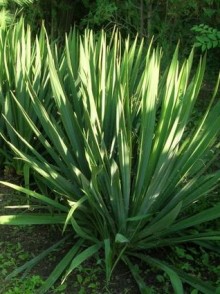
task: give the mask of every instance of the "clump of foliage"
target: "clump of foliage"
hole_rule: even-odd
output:
[[[13,24],[15,22],[17,14],[21,13],[22,9],[26,6],[32,4],[34,0],[1,0],[0,3],[0,29],[4,29],[9,25]]]
[[[192,31],[194,31],[197,35],[196,34],[196,39],[195,46],[197,47],[201,47],[201,50],[204,51],[208,50],[212,48],[220,47],[220,31],[207,25],[202,24],[200,25],[193,26]]]
[[[22,18],[16,25],[16,29],[4,30],[1,31],[0,44],[0,65],[1,69],[0,74],[0,108],[1,112],[0,123],[0,130],[3,135],[19,149],[24,151],[28,149],[17,137],[10,129],[2,117],[5,116],[12,126],[31,144],[35,144],[35,148],[37,148],[37,143],[35,135],[31,128],[27,126],[25,119],[19,113],[16,105],[14,104],[13,95],[15,95],[24,108],[32,117],[33,121],[37,124],[37,117],[34,112],[31,101],[29,98],[28,88],[26,82],[26,75],[38,94],[39,98],[43,101],[45,105],[49,105],[50,97],[48,93],[50,87],[48,81],[48,72],[45,67],[47,55],[45,49],[45,35],[43,30],[42,30],[38,39],[33,45],[32,42],[32,35],[30,27],[28,26],[25,34],[24,25],[24,21]],[[24,174],[24,163],[18,161],[5,145],[3,141],[0,142],[0,162],[1,162],[15,170],[17,174]],[[39,79],[44,86],[45,87],[39,87]],[[35,58],[35,63],[32,63]]]
[[[161,71],[162,49],[150,47],[146,49],[143,40],[139,45],[137,39],[131,42],[128,37],[123,43],[119,32],[114,32],[108,44],[105,32],[97,34],[87,30],[82,36],[75,29],[66,39],[64,51],[60,51],[47,40],[42,41],[47,54],[45,71],[46,79],[41,79],[41,68],[34,66],[41,63],[41,54],[33,54],[31,70],[24,74],[20,72],[21,77],[27,88],[28,94],[26,98],[33,111],[29,112],[22,103],[16,93],[11,93],[11,102],[24,123],[24,128],[33,132],[41,148],[36,148],[5,115],[6,126],[27,149],[21,149],[5,135],[1,135],[19,159],[27,165],[38,177],[39,184],[46,193],[41,193],[6,182],[0,182],[35,199],[45,206],[38,212],[0,216],[0,224],[16,225],[33,224],[63,224],[64,238],[12,273],[11,277],[31,267],[55,249],[61,247],[67,241],[72,240],[72,246],[39,290],[39,294],[45,293],[63,273],[62,283],[66,280],[70,273],[86,260],[100,251],[104,253],[106,280],[110,281],[113,272],[119,261],[124,262],[134,276],[141,293],[146,293],[148,287],[140,273],[134,265],[132,260],[140,260],[150,267],[162,269],[168,275],[176,293],[184,293],[183,283],[187,283],[203,293],[215,293],[216,287],[187,274],[183,271],[150,254],[153,249],[172,247],[182,243],[200,242],[201,246],[208,246],[212,241],[220,240],[220,232],[216,230],[200,230],[198,226],[220,217],[220,203],[192,214],[189,209],[218,185],[220,178],[220,170],[208,172],[210,166],[219,155],[219,150],[207,161],[206,156],[212,146],[219,148],[220,101],[214,102],[219,84],[218,80],[209,104],[196,126],[190,130],[187,128],[194,105],[201,89],[205,68],[205,58],[201,58],[194,74],[191,74],[193,59],[193,50],[182,64],[178,61],[178,46],[166,71]],[[45,104],[45,99],[41,99],[38,90],[44,91],[48,81],[51,85],[48,93],[50,104]],[[21,45],[24,51],[27,45],[25,41]],[[40,41],[37,37],[32,48]],[[21,63],[27,56],[23,55]],[[5,51],[5,59],[9,53]],[[10,71],[15,65],[11,64]],[[32,74],[35,78],[33,85]]]
[[[1,276],[0,280],[1,284],[1,293],[10,294],[19,294],[24,293],[31,294],[38,287],[36,286],[42,285],[43,281],[39,276],[34,276],[21,280],[23,281],[17,279],[13,279],[9,285],[4,281],[5,277],[16,267],[20,265],[31,257],[27,252],[25,252],[20,243],[13,244],[9,241],[0,242],[1,247],[0,262],[0,270]]]

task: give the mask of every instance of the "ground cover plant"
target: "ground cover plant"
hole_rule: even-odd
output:
[[[220,205],[219,198],[212,207],[205,206],[199,211],[193,210],[196,204],[218,185],[220,178],[220,171],[209,168],[219,155],[219,147],[220,101],[215,102],[219,84],[219,77],[207,108],[194,128],[189,130],[187,126],[202,84],[205,68],[205,57],[201,58],[194,73],[191,73],[193,58],[193,51],[181,65],[178,59],[178,46],[166,70],[161,70],[162,50],[151,45],[147,49],[144,42],[122,40],[118,32],[114,32],[109,43],[104,32],[97,34],[87,31],[81,36],[74,29],[66,39],[65,48],[61,50],[44,39],[44,46],[47,56],[45,60],[46,81],[50,82],[51,88],[47,93],[50,102],[49,108],[36,89],[44,89],[46,83],[39,78],[32,83],[29,72],[21,75],[28,94],[26,98],[33,111],[34,115],[27,110],[16,93],[10,92],[14,107],[28,130],[32,131],[40,147],[36,148],[6,116],[1,114],[8,129],[26,147],[21,149],[2,131],[1,136],[17,157],[29,167],[38,185],[38,192],[7,182],[0,182],[38,201],[40,208],[28,213],[0,216],[0,224],[16,225],[45,224],[62,224],[64,236],[61,240],[10,274],[9,278],[27,270],[55,250],[71,240],[72,246],[55,268],[38,292],[45,294],[62,275],[62,282],[66,281],[69,275],[85,261],[99,252],[103,255],[107,283],[120,261],[128,267],[137,283],[141,293],[149,293],[149,287],[135,264],[139,259],[149,267],[160,269],[168,275],[175,293],[183,293],[186,283],[203,293],[215,293],[217,286],[203,281],[166,261],[162,258],[157,258],[152,254],[153,250],[171,247],[173,251],[178,244],[194,243],[217,252],[212,242],[219,242],[220,232],[217,228],[206,228],[203,224],[220,218]],[[40,54],[33,54],[32,64],[37,64]],[[31,66],[31,75],[35,76],[36,67]],[[2,98],[3,109],[7,102]],[[211,147],[216,151],[210,155]]]

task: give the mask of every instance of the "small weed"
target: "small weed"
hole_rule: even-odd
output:
[[[89,288],[90,293],[93,294],[97,293],[100,287],[99,277],[101,273],[101,268],[97,266],[96,268],[85,266],[79,266],[76,272],[74,285],[72,285],[76,288],[78,288],[78,293],[81,294],[87,293]]]
[[[30,254],[24,251],[20,243],[12,243],[7,241],[5,242],[0,242],[1,251],[0,256],[0,270],[1,276],[0,274],[1,293],[8,294],[33,294],[33,289],[38,286],[42,283],[42,281],[39,276],[34,276],[24,279],[25,280],[15,278],[10,281],[6,283],[4,279],[5,279],[8,274],[14,269],[19,266],[22,262],[26,261],[30,258]]]
[[[10,242],[0,242],[1,251],[0,256],[0,272],[2,277],[5,278],[8,273],[22,262],[28,259],[29,258],[29,254],[26,252],[24,252],[22,248],[20,243],[18,243],[14,244]],[[0,280],[1,282],[1,277]]]
[[[23,280],[17,280],[19,279],[13,280],[15,284],[14,283],[14,287],[5,292],[4,294],[24,294],[22,293],[29,294],[33,294],[36,289],[43,284],[43,281],[40,276],[36,275],[34,275],[30,277]]]

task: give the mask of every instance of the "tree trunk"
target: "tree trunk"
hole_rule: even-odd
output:
[[[147,38],[149,42],[150,42],[150,41],[152,37],[152,13],[153,15],[152,10],[152,2],[153,1],[149,0],[147,2]]]
[[[140,37],[142,38],[144,34],[144,1],[142,0],[140,0]]]

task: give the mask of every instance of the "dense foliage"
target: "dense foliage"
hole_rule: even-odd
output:
[[[118,27],[125,38],[129,34],[133,40],[138,32],[140,38],[145,37],[148,45],[153,35],[155,43],[160,44],[164,50],[165,61],[170,59],[178,41],[182,44],[181,57],[187,57],[195,43],[198,47],[197,51],[198,55],[203,51],[209,51],[208,58],[208,64],[212,69],[208,74],[213,78],[218,72],[218,68],[220,52],[218,29],[220,25],[220,4],[219,0],[158,0],[128,0],[124,1],[112,0],[52,0],[48,1],[40,0],[2,0],[0,3],[0,27],[9,26],[17,21],[22,14],[26,21],[31,27],[33,32],[38,32],[43,21],[48,33],[53,38],[58,38],[62,41],[64,32],[69,32],[74,25],[83,33],[86,26],[97,31],[104,28],[109,37],[113,28]],[[200,25],[209,27],[212,31],[208,34],[201,30]]]
[[[6,8],[9,13],[14,14],[17,8],[22,7],[22,12],[26,19],[33,29],[40,28],[41,21],[44,20],[48,30],[54,33],[69,31],[70,27],[75,24],[80,28],[87,26],[97,29],[104,27],[107,29],[111,29],[116,25],[120,30],[130,34],[139,32],[141,36],[147,36],[150,40],[152,35],[156,35],[161,43],[176,43],[177,39],[190,40],[190,29],[195,25],[204,24],[218,28],[220,22],[219,18],[220,8],[220,4],[218,0],[188,0],[184,1],[178,0],[167,0],[163,1],[159,0],[154,1],[150,0],[141,0],[137,1],[131,0],[122,1],[114,0],[85,0],[81,1],[77,0],[53,0],[49,1],[39,0],[4,0],[0,2],[1,7]]]
[[[206,294],[215,292],[215,287],[198,279],[151,255],[152,249],[171,247],[181,243],[194,243],[200,242],[201,246],[210,246],[210,242],[220,240],[220,231],[213,229],[198,226],[220,217],[220,203],[208,208],[202,206],[200,211],[193,212],[194,206],[219,184],[220,171],[209,168],[219,155],[219,146],[220,102],[215,100],[219,84],[218,80],[206,111],[202,114],[199,121],[192,128],[188,127],[193,109],[201,89],[205,68],[205,57],[201,58],[193,72],[191,72],[193,61],[193,50],[183,64],[178,61],[178,45],[166,70],[161,70],[162,50],[151,45],[147,49],[144,42],[131,41],[128,37],[124,42],[116,29],[108,43],[105,32],[96,33],[88,29],[81,35],[74,29],[66,38],[64,48],[49,40],[43,27],[38,37],[32,39],[30,28],[25,29],[22,20],[12,29],[1,32],[0,39],[1,53],[0,58],[1,78],[0,82],[1,136],[5,143],[0,147],[2,151],[24,176],[29,185],[29,173],[36,182],[33,190],[5,182],[0,182],[21,192],[41,204],[41,210],[27,213],[0,216],[0,224],[16,225],[33,224],[62,224],[64,236],[62,240],[13,272],[10,277],[30,268],[56,248],[61,247],[67,239],[72,241],[72,246],[51,274],[38,293],[45,293],[64,272],[63,281],[84,261],[102,251],[105,264],[106,280],[110,280],[112,273],[119,261],[123,261],[133,274],[141,293],[148,291],[148,287],[133,264],[134,260],[140,260],[153,268],[156,267],[166,272],[170,279],[175,293],[184,293],[183,282]],[[15,154],[16,158],[12,160],[13,155],[9,149]]]

